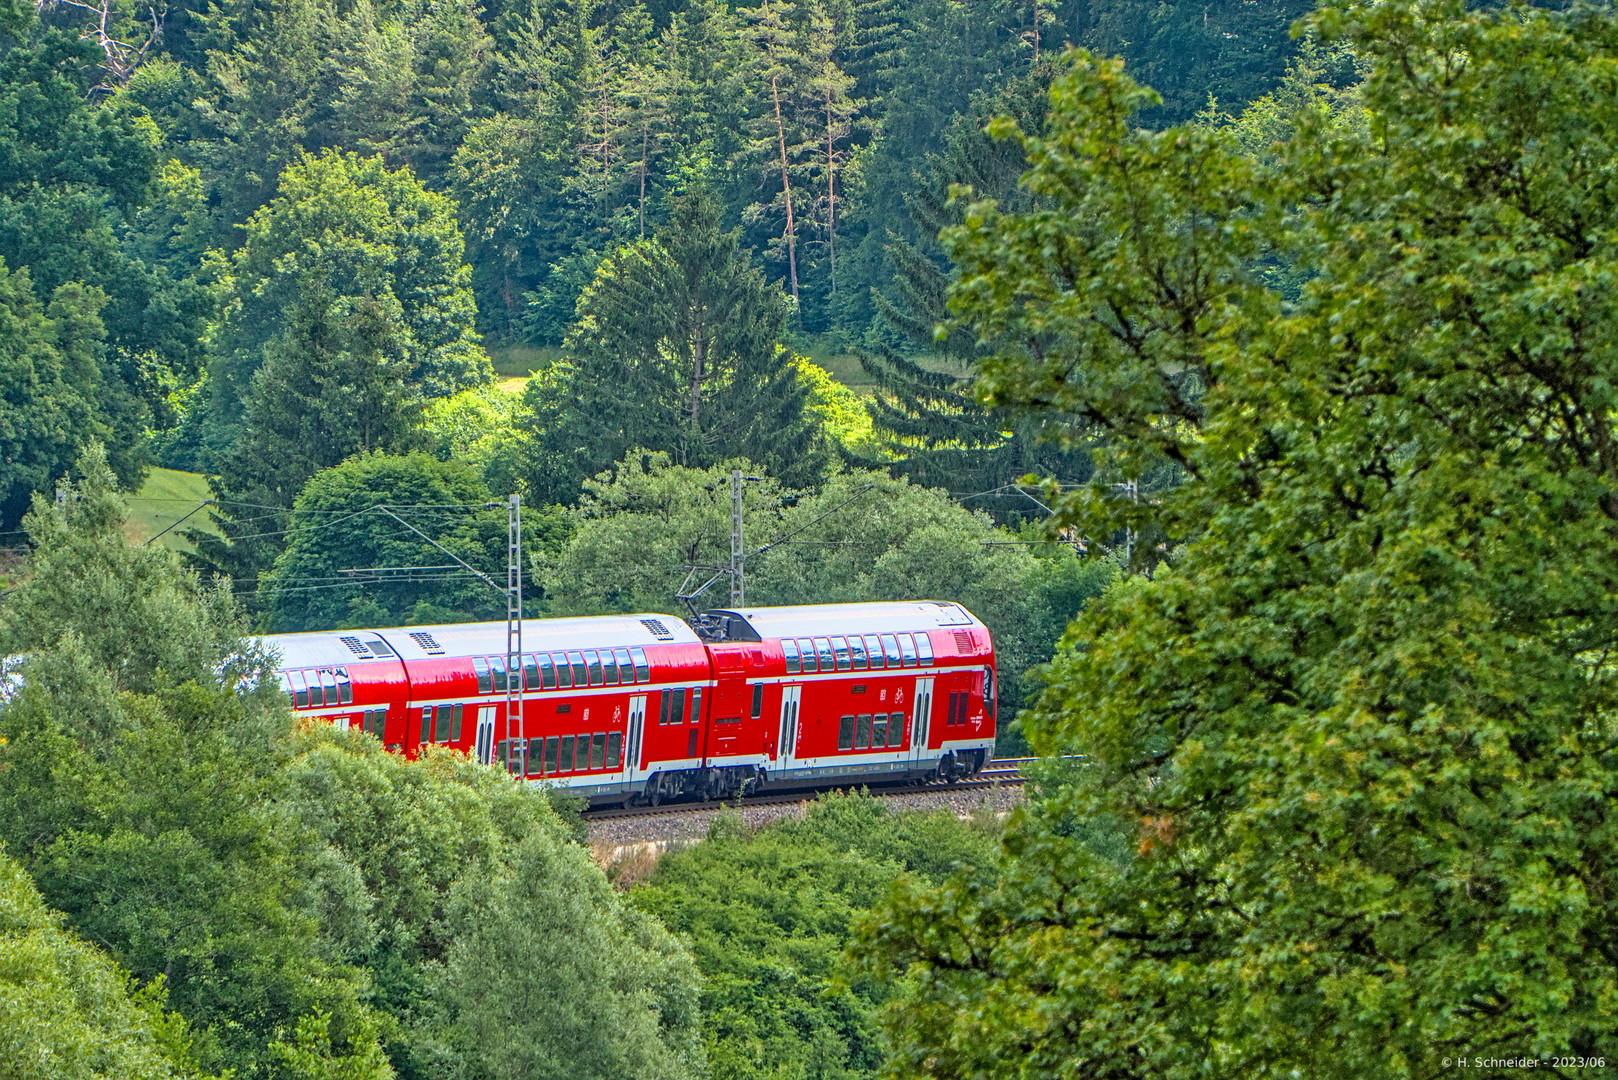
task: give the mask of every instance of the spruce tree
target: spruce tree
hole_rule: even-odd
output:
[[[930,161],[931,175],[906,201],[915,237],[892,236],[886,251],[894,267],[893,296],[873,290],[873,300],[884,322],[914,350],[944,361],[930,366],[885,344],[859,357],[879,388],[869,407],[875,428],[888,437],[893,471],[961,493],[989,492],[1031,473],[1076,483],[1090,476],[1089,455],[1040,439],[1046,433],[1073,441],[1083,433],[1067,418],[1021,419],[981,405],[972,392],[970,374],[982,351],[970,334],[949,324],[946,296],[951,278],[937,238],[941,230],[960,221],[960,210],[948,199],[952,185],[963,185],[1014,208],[1027,201],[1016,185],[1027,164],[1019,146],[994,139],[983,130],[989,116],[1007,112],[1030,130],[1042,127],[1049,68],[1041,68],[991,100],[979,101],[972,114],[957,121],[944,152]],[[993,511],[1020,516],[1035,506],[1014,495],[1009,503],[988,505]],[[942,339],[935,336],[937,327],[947,328]],[[878,461],[860,462],[874,468]]]
[[[668,451],[677,464],[700,468],[735,456],[757,461],[789,484],[803,485],[817,478],[825,463],[816,424],[805,411],[807,393],[790,354],[780,344],[789,310],[788,302],[740,250],[738,232],[721,230],[720,206],[709,194],[697,192],[677,201],[670,222],[651,240],[626,247],[604,261],[583,299],[564,348],[568,365],[562,380],[534,380],[525,399],[533,460],[547,463],[529,476],[532,489],[554,498],[571,499],[584,479],[620,460],[634,448]]]

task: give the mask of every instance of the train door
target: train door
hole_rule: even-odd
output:
[[[930,718],[932,705],[934,680],[930,678],[919,678],[916,682],[915,692],[912,700],[914,712],[911,737],[911,758],[913,763],[919,763],[929,756],[927,749],[930,737]]]
[[[781,707],[779,740],[777,754],[777,768],[790,768],[794,760],[797,740],[798,718],[801,705],[802,685],[784,687]]]
[[[486,706],[479,708],[474,750],[474,759],[481,764],[490,764],[492,760],[495,722],[495,706]]]
[[[626,781],[636,782],[644,777],[645,771],[642,767],[644,730],[645,726],[647,695],[637,695],[630,698],[626,735],[624,769]]]

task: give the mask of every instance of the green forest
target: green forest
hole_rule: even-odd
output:
[[[1434,0],[1142,4],[1136,0],[562,3],[54,0],[0,10],[0,1022],[0,1080],[178,1077],[284,1080],[995,1080],[1595,1076],[1618,1070],[1618,400],[1618,13],[1610,4],[1480,5]],[[407,761],[367,734],[293,719],[260,633],[499,618],[504,599],[443,557],[500,572],[510,494],[522,496],[529,615],[670,611],[693,572],[729,562],[733,471],[744,472],[748,600],[765,605],[933,597],[964,602],[993,629],[1001,675],[999,751],[1036,754],[1021,807],[1006,816],[900,811],[865,793],[826,794],[770,826],[724,812],[701,840],[640,860],[592,850],[576,804],[442,747]]]

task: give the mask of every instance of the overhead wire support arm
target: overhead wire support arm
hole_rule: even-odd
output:
[[[457,564],[496,591],[506,593],[507,589],[502,587],[490,576],[472,566],[459,556],[395,513],[387,505],[377,505],[376,509],[399,522],[433,546],[455,560]]]

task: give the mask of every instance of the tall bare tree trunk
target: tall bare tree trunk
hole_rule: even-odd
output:
[[[835,183],[834,124],[832,90],[828,86],[827,93],[827,151],[828,205],[828,248],[830,275],[830,292],[835,296],[836,288],[835,263],[835,214],[836,204]]]
[[[694,432],[698,426],[701,402],[701,388],[705,358],[705,322],[699,309],[696,317],[692,341],[693,351],[693,370],[691,386],[690,419]]]
[[[639,236],[644,239],[645,227],[645,204],[646,182],[647,152],[649,134],[647,128],[643,123],[643,149],[640,164],[639,220]]]
[[[778,76],[772,76],[771,80],[775,117],[777,122],[786,214],[786,235],[788,246],[790,287],[795,304],[800,300],[795,255],[795,223],[784,129],[778,87]]]

